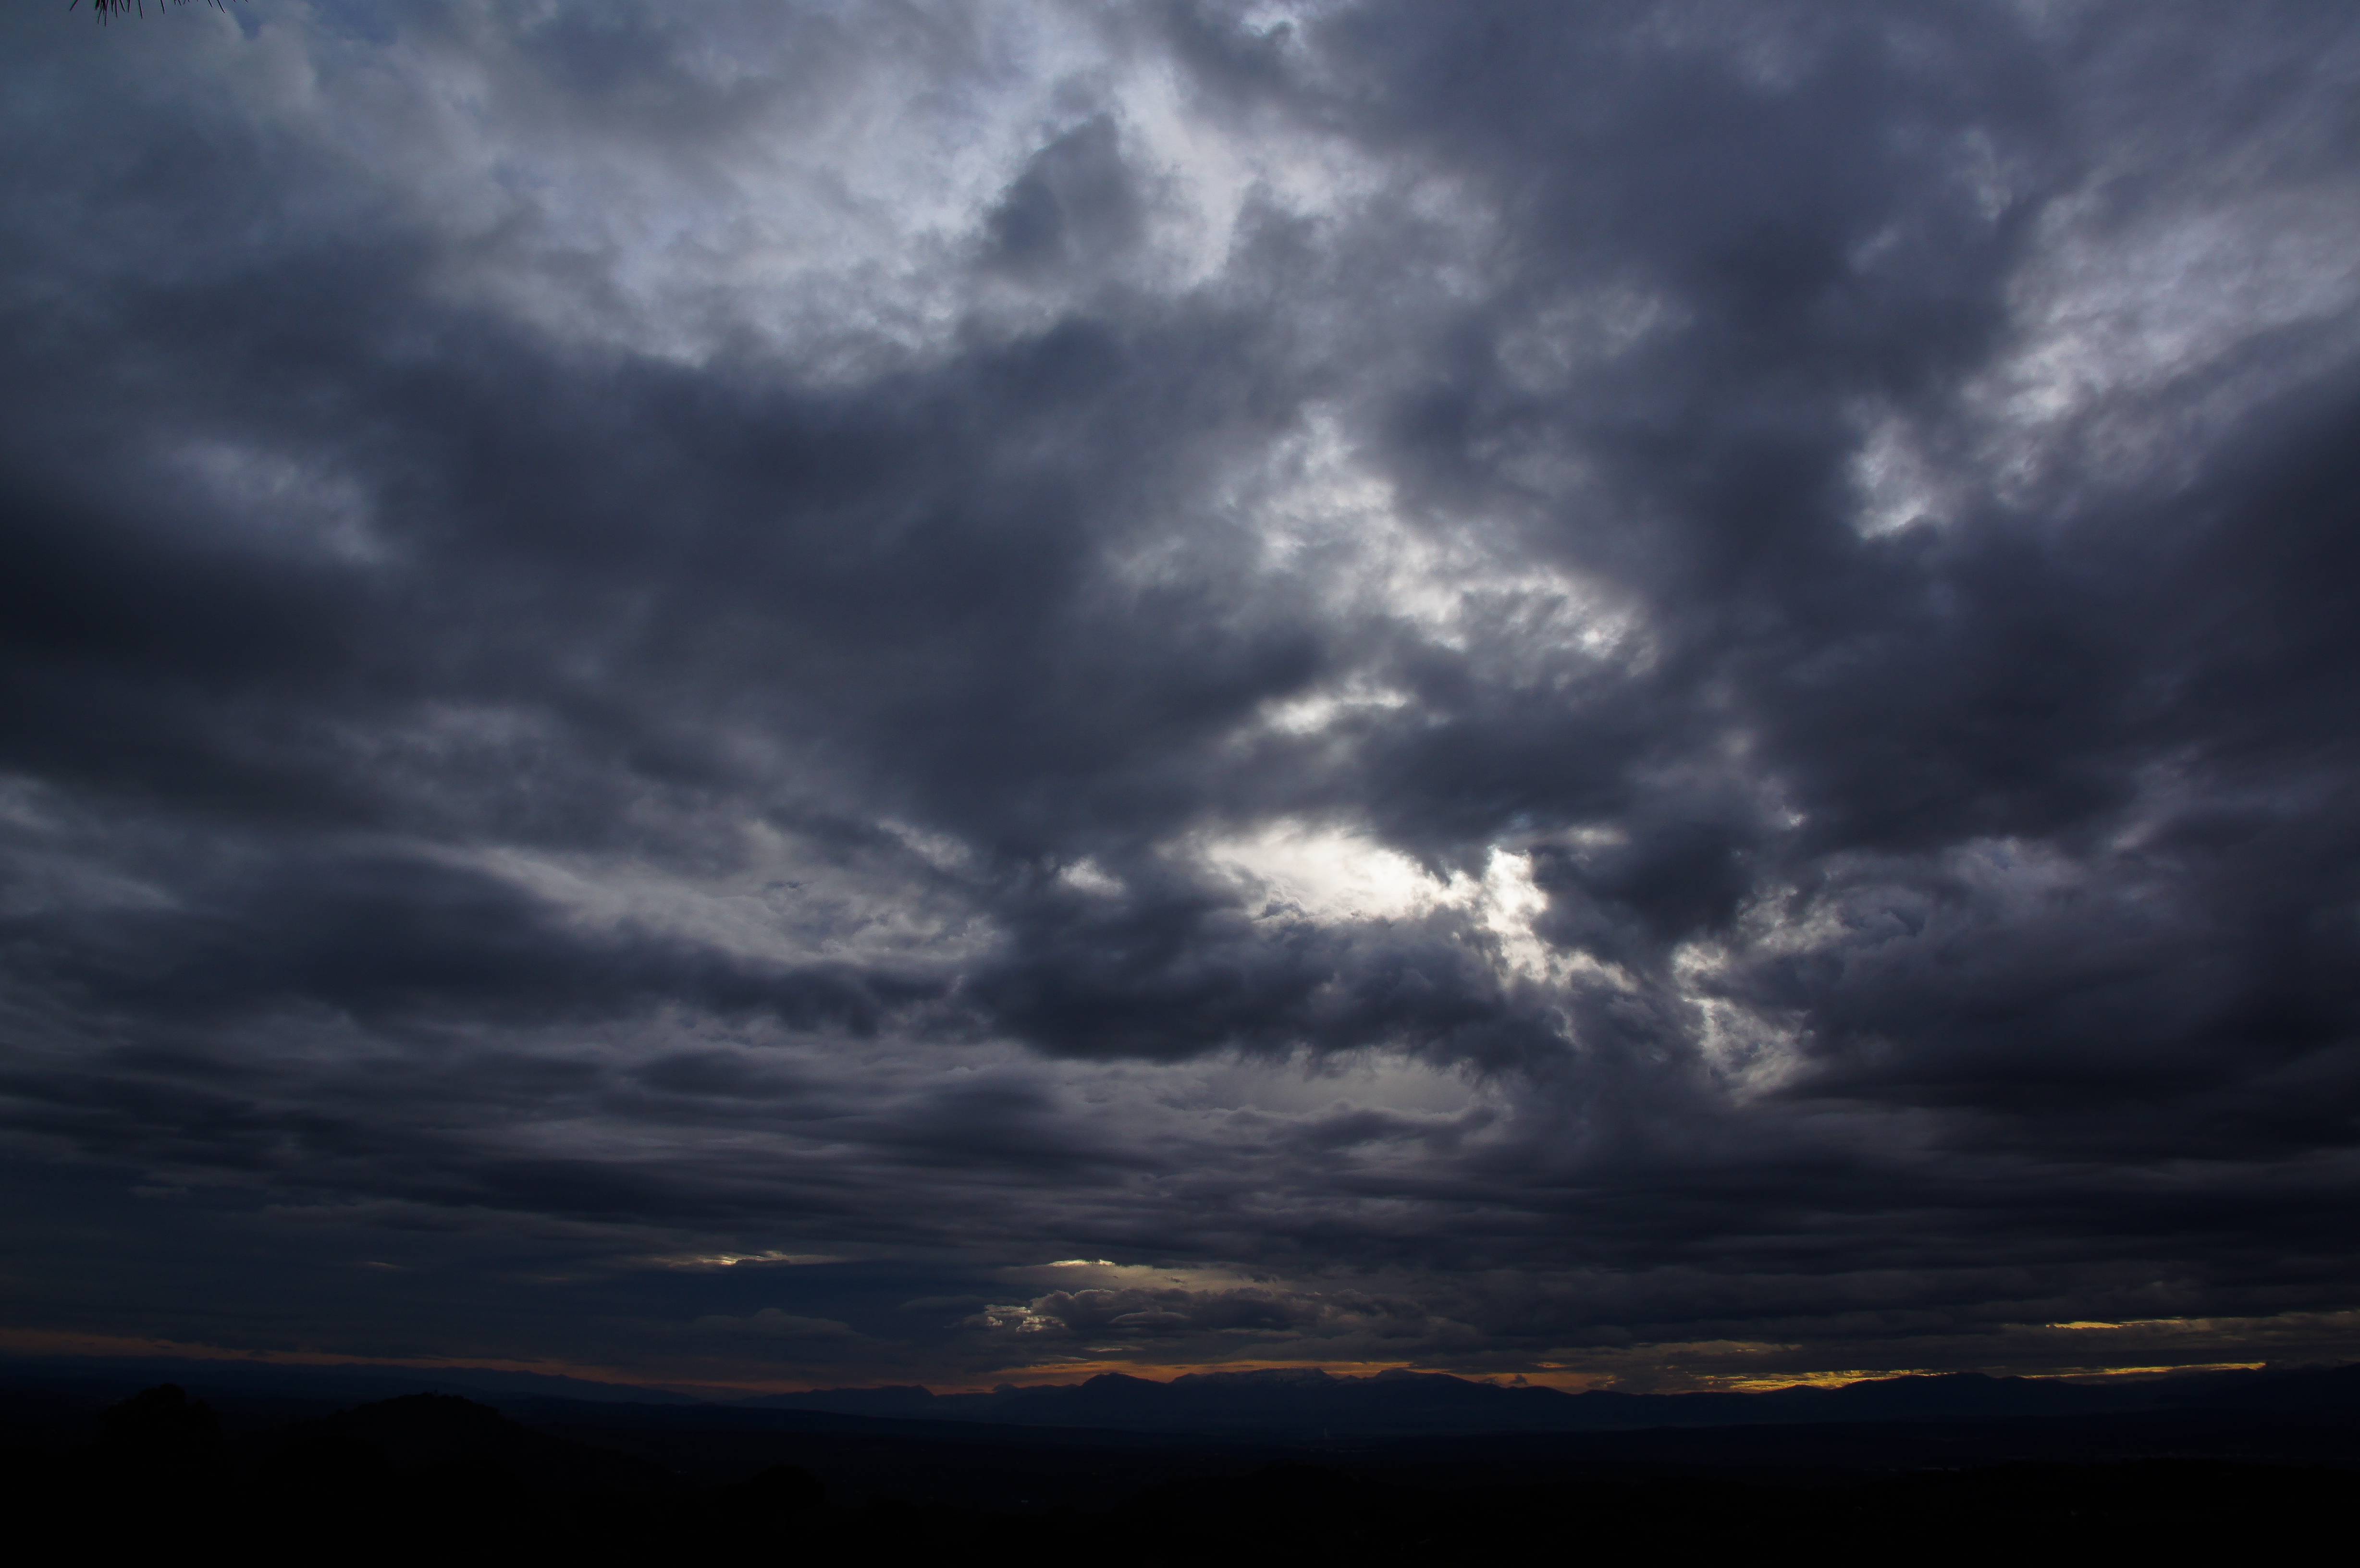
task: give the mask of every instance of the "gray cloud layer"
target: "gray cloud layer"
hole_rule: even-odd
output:
[[[2349,1351],[2360,971],[2355,519],[2360,402],[2360,33],[2336,6],[1885,5],[741,6],[257,4],[100,33],[30,14],[9,21],[0,345],[0,932],[14,1326],[377,1355],[542,1356],[683,1375],[958,1378],[1017,1366],[1262,1357],[1612,1372],[2123,1364]]]

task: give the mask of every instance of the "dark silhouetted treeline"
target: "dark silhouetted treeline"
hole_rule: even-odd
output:
[[[1797,1451],[1795,1463],[1737,1468],[1647,1452],[1574,1454],[1513,1436],[1282,1455],[1268,1449],[1204,1443],[1163,1447],[1071,1433],[764,1430],[722,1410],[702,1443],[694,1410],[601,1411],[613,1447],[530,1426],[455,1395],[416,1394],[291,1422],[240,1428],[169,1384],[106,1407],[80,1443],[15,1446],[5,1455],[5,1505],[19,1541],[81,1542],[79,1555],[235,1553],[247,1561],[867,1562],[926,1552],[980,1562],[1108,1557],[1125,1563],[1422,1563],[1794,1549],[1889,1553],[1945,1562],[2003,1551],[2018,1559],[2136,1550],[2163,1561],[2278,1553],[2322,1530],[2342,1533],[2360,1496],[2360,1468],[2162,1457],[2106,1462],[1911,1466],[1907,1451],[1830,1465],[1825,1451]],[[830,1485],[831,1449],[846,1451],[857,1485]],[[776,1463],[765,1443],[807,1454],[810,1467]]]

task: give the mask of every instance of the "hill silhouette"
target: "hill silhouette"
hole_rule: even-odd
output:
[[[992,1393],[937,1395],[920,1386],[819,1390],[747,1401],[761,1408],[920,1420],[1270,1437],[1335,1437],[1521,1432],[1576,1432],[1767,1424],[1936,1421],[2109,1414],[2170,1409],[2360,1410],[2360,1368],[2333,1373],[2245,1373],[2098,1384],[1965,1374],[1897,1377],[1832,1387],[1795,1387],[1761,1392],[1650,1395],[1497,1385],[1443,1375],[1390,1371],[1365,1377],[1337,1377],[1315,1368],[1189,1374],[1164,1382],[1109,1372],[1074,1385],[1002,1388]]]
[[[1907,1551],[1941,1563],[2001,1550],[2033,1558],[2093,1551],[2282,1554],[2308,1530],[2342,1523],[2360,1496],[2360,1373],[2347,1369],[2169,1383],[2140,1394],[2148,1408],[2023,1413],[2024,1392],[2005,1379],[1898,1379],[1791,1406],[1907,1419],[1751,1421],[1601,1431],[1453,1432],[1301,1439],[1158,1433],[746,1407],[522,1401],[510,1412],[448,1393],[409,1395],[274,1424],[235,1421],[180,1386],[154,1386],[95,1411],[78,1438],[12,1446],[0,1461],[0,1498],[28,1540],[68,1527],[101,1530],[108,1555],[232,1541],[253,1561],[559,1558],[577,1562],[944,1554],[989,1562],[1113,1551],[1136,1563],[1429,1563],[1548,1552]],[[1564,1408],[1456,1379],[1320,1379],[1304,1376],[1101,1380],[1009,1401],[1021,1410],[1135,1410],[1149,1400],[1195,1400],[1218,1414],[1392,1400],[1391,1410],[1523,1410]]]
[[[658,1466],[621,1454],[553,1437],[526,1427],[487,1406],[458,1396],[425,1393],[372,1403],[274,1434],[267,1450],[269,1464],[318,1465],[323,1455],[369,1456],[366,1463],[393,1471],[453,1470],[496,1472],[532,1489],[565,1493],[661,1492],[671,1485],[671,1477]]]

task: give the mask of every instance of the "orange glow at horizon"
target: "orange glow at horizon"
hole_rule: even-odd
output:
[[[294,1367],[502,1372],[563,1377],[623,1388],[660,1388],[724,1397],[813,1392],[818,1387],[875,1387],[876,1381],[816,1385],[806,1378],[702,1373],[684,1376],[589,1363],[488,1356],[403,1356],[301,1349],[250,1349],[137,1335],[0,1327],[0,1351],[27,1356],[149,1357]],[[999,1388],[1068,1387],[1107,1372],[1164,1382],[1192,1374],[1284,1370],[1320,1371],[1339,1377],[1364,1377],[1390,1371],[1408,1371],[1502,1386],[1540,1386],[1571,1393],[1621,1386],[1617,1376],[1547,1364],[1516,1372],[1466,1372],[1399,1361],[1328,1361],[1292,1359],[1248,1359],[1200,1364],[1175,1364],[1102,1358],[1002,1368],[978,1377],[928,1381],[923,1385],[937,1394],[989,1393]],[[1668,1367],[1642,1388],[1645,1391],[1765,1392],[1789,1388],[1837,1388],[1859,1381],[1939,1374],[1925,1368],[1854,1369],[1766,1374],[1679,1373]],[[2266,1361],[2236,1360],[1994,1373],[2045,1380],[2095,1379],[2265,1368]]]
[[[249,1349],[141,1336],[0,1327],[0,1350],[36,1356],[150,1357],[299,1367],[385,1367],[421,1371],[460,1370],[510,1372],[637,1388],[703,1388],[748,1392],[796,1391],[783,1383],[760,1387],[731,1381],[672,1378],[592,1364],[488,1356],[399,1356],[294,1349]]]

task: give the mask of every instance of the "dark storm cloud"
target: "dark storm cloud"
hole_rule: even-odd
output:
[[[2355,779],[2353,113],[2335,85],[2360,43],[2330,8],[1344,5],[1283,19],[1209,5],[781,18],[765,7],[252,11],[106,39],[15,22],[0,454],[0,835],[9,1125],[24,1159],[85,1160],[110,1183],[224,1194],[207,1225],[447,1234],[472,1291],[618,1292],[569,1354],[762,1342],[848,1367],[991,1367],[1057,1347],[1649,1370],[1681,1345],[1716,1366],[1986,1364],[2068,1354],[2007,1325],[2312,1315],[2348,1310],[2360,896]],[[1231,1275],[1011,1290],[999,1272],[1076,1253]],[[854,1273],[648,1264],[774,1251],[846,1256]],[[91,1195],[126,1240],[163,1223]]]

